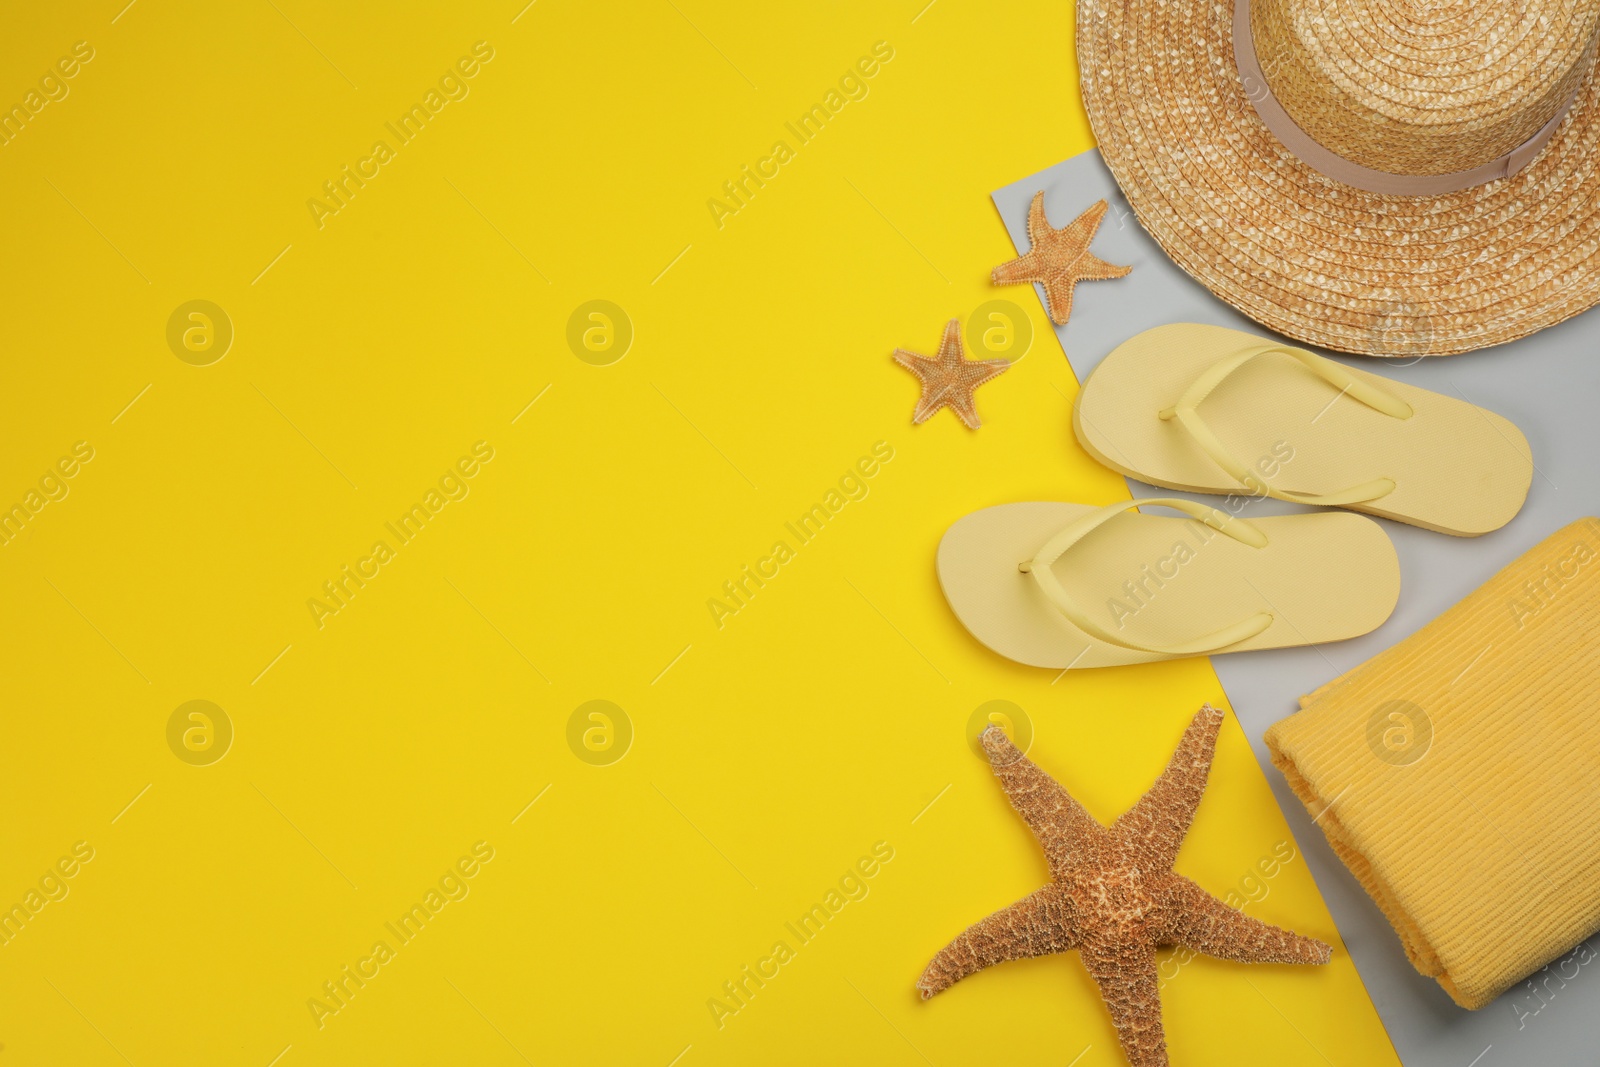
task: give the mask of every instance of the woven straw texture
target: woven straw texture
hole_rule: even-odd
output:
[[[1415,968],[1436,979],[1461,1007],[1479,1008],[1600,930],[1600,839],[1594,783],[1600,775],[1600,717],[1594,701],[1600,686],[1600,520],[1589,518],[1559,530],[1414,635],[1302,699],[1302,711],[1270,727],[1265,738],[1273,758],[1342,859],[1395,927]]]
[[[1238,75],[1232,44],[1233,4],[1224,0],[1079,0],[1077,38],[1083,97],[1102,155],[1145,228],[1177,264],[1242,313],[1291,337],[1334,350],[1380,356],[1447,355],[1507,342],[1569,318],[1600,301],[1600,179],[1595,73],[1586,50],[1595,31],[1595,4],[1537,7],[1546,41],[1530,42],[1521,17],[1502,4],[1390,5],[1380,17],[1370,7],[1342,10],[1326,0],[1283,15],[1294,48],[1257,47],[1274,96],[1312,125],[1320,142],[1365,165],[1394,172],[1480,163],[1518,144],[1554,114],[1578,77],[1577,99],[1544,150],[1520,173],[1484,185],[1436,196],[1396,196],[1361,191],[1320,174],[1289,153],[1257,117]],[[1337,20],[1343,28],[1305,30],[1319,19]],[[1388,28],[1409,20],[1417,23],[1400,39]]]
[[[1468,170],[1511,151],[1530,138],[1568,103],[1588,68],[1600,7],[1577,0],[1404,0],[1363,6],[1346,0],[1251,0],[1251,22],[1258,60],[1275,97],[1300,127],[1323,146],[1363,166],[1396,174],[1439,174]]]

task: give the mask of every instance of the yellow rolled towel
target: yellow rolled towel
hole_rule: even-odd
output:
[[[1271,755],[1339,855],[1393,924],[1417,970],[1436,979],[1459,1005],[1476,1010],[1600,929],[1600,520],[1588,517],[1557,531],[1415,634],[1301,699],[1301,711],[1269,728],[1265,738]]]

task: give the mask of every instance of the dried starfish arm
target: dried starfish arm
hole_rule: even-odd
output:
[[[1045,276],[1045,268],[1040,261],[1036,252],[1031,251],[1019,257],[993,268],[991,275],[992,283],[998,285],[1022,284],[1034,281],[1043,281]]]
[[[1147,945],[1134,943],[1085,946],[1080,953],[1083,963],[1098,986],[1131,1067],[1168,1067],[1159,995],[1159,985],[1154,950]]]
[[[1090,253],[1086,252],[1078,264],[1079,280],[1111,280],[1123,277],[1131,272],[1132,267],[1111,264]]]
[[[1070,899],[1052,884],[970,926],[932,959],[916,984],[923,999],[927,999],[965,977],[996,963],[1063,952],[1075,947],[1076,924]]]
[[[1187,728],[1165,771],[1147,793],[1112,825],[1111,833],[1119,841],[1136,845],[1148,855],[1157,870],[1170,868],[1190,826],[1205,789],[1223,713],[1207,704],[1203,706]]]
[[[1170,918],[1156,938],[1160,944],[1182,944],[1215,958],[1252,963],[1326,964],[1332,955],[1330,946],[1319,940],[1302,936],[1269,924],[1231,908],[1185,877],[1172,873],[1164,892]]]
[[[1038,248],[1042,240],[1048,237],[1051,232],[1044,206],[1044,190],[1039,190],[1031,200],[1027,225],[1027,230],[1030,242],[1030,250]]]
[[[1035,196],[1030,205],[1027,227],[1031,249],[1022,255],[993,269],[991,277],[993,283],[1000,285],[1018,284],[1043,279],[1047,268],[1041,259],[1041,242],[1049,238],[1052,231],[1048,224],[1043,204],[1044,192],[1040,191]]]
[[[1048,308],[1052,321],[1058,324],[1065,324],[1070,317],[1073,305],[1074,293],[1074,286],[1070,284],[1047,286],[1046,293]]]
[[[1106,831],[1061,785],[1025,757],[998,726],[990,725],[982,735],[981,740],[994,771],[1014,808],[1028,825],[1045,853],[1053,878],[1060,879],[1081,844],[1104,837]]]

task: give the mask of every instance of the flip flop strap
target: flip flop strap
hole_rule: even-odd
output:
[[[1408,419],[1413,413],[1411,406],[1391,393],[1353,374],[1339,364],[1299,348],[1269,343],[1256,346],[1214,364],[1196,378],[1176,404],[1158,413],[1164,422],[1176,419],[1207,455],[1229,475],[1254,492],[1289,501],[1320,506],[1337,506],[1372,501],[1393,491],[1396,483],[1390,478],[1380,478],[1327,494],[1305,493],[1274,489],[1255,476],[1228,451],[1198,412],[1198,406],[1225,378],[1254,357],[1274,352],[1291,356],[1307,369],[1362,404],[1396,419]]]
[[[1110,505],[1075,520],[1047,541],[1032,558],[1019,564],[1019,570],[1032,575],[1047,598],[1071,622],[1081,630],[1104,642],[1133,650],[1166,655],[1199,655],[1218,650],[1259,634],[1271,624],[1274,615],[1264,612],[1190,641],[1171,645],[1151,645],[1130,640],[1096,622],[1070,598],[1052,570],[1052,565],[1070,548],[1093,530],[1125,512],[1145,505],[1159,505],[1180,511],[1233,539],[1254,548],[1264,548],[1268,539],[1257,526],[1213,508],[1178,498],[1150,498]]]

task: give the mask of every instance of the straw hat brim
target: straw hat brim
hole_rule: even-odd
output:
[[[1178,265],[1243,314],[1286,335],[1333,350],[1377,356],[1449,355],[1512,341],[1569,318],[1600,302],[1600,99],[1600,82],[1591,70],[1566,118],[1540,154],[1516,175],[1457,192],[1430,196],[1394,196],[1368,192],[1329,179],[1288,153],[1257,116],[1240,81],[1232,48],[1232,0],[1078,0],[1077,47],[1083,97],[1103,157],[1143,226]]]

